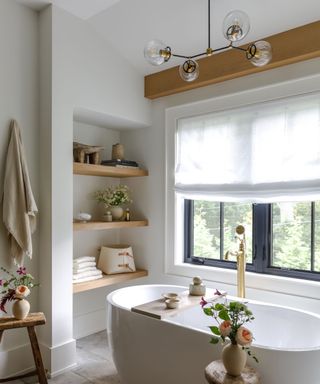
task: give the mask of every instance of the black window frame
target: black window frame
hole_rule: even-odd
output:
[[[278,276],[294,278],[307,280],[320,281],[320,272],[310,271],[306,271],[276,267],[271,265],[272,259],[272,204],[252,204],[253,214],[253,231],[252,236],[253,240],[252,249],[252,263],[247,263],[246,270],[257,273]],[[193,200],[185,199],[184,202],[184,262],[189,264],[210,266],[228,269],[236,269],[236,261],[223,261],[223,243],[220,244],[220,260],[201,257],[195,257],[191,253],[193,242],[193,219],[194,213],[193,204]],[[315,203],[311,202],[311,266],[314,261],[314,239],[315,235],[314,231]],[[221,201],[220,206],[220,222],[223,221],[223,204]],[[224,226],[220,225],[222,232]],[[221,238],[223,242],[223,236]]]

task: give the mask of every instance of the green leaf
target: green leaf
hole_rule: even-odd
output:
[[[219,338],[217,337],[212,337],[210,341],[211,344],[217,344],[219,342]]]
[[[209,326],[210,329],[213,334],[220,336],[221,334],[219,328],[216,326]]]
[[[204,313],[208,316],[213,316],[213,312],[211,308],[204,307],[203,310]]]
[[[223,309],[225,310],[221,310],[218,315],[220,319],[225,320],[230,320],[230,318],[228,314],[227,310]]]

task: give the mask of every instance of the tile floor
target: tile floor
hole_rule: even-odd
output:
[[[117,374],[108,346],[106,332],[103,331],[78,340],[77,341],[77,361],[78,365],[72,370],[48,380],[48,383],[57,384],[87,384],[91,383],[100,384],[120,384],[120,380]],[[10,381],[11,384],[33,384],[38,383],[38,377],[34,376],[18,380]]]

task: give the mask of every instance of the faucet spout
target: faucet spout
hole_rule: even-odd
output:
[[[237,259],[237,291],[238,297],[243,298],[245,298],[245,278],[246,260],[245,253],[243,252],[238,252]]]

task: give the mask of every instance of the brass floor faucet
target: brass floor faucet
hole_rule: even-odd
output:
[[[227,251],[224,257],[225,260],[229,260],[229,256],[235,256],[237,263],[237,296],[241,298],[245,298],[245,281],[246,259],[246,252],[245,231],[245,227],[239,224],[236,228],[236,238],[239,242],[239,247],[238,251],[233,252],[231,251]]]

